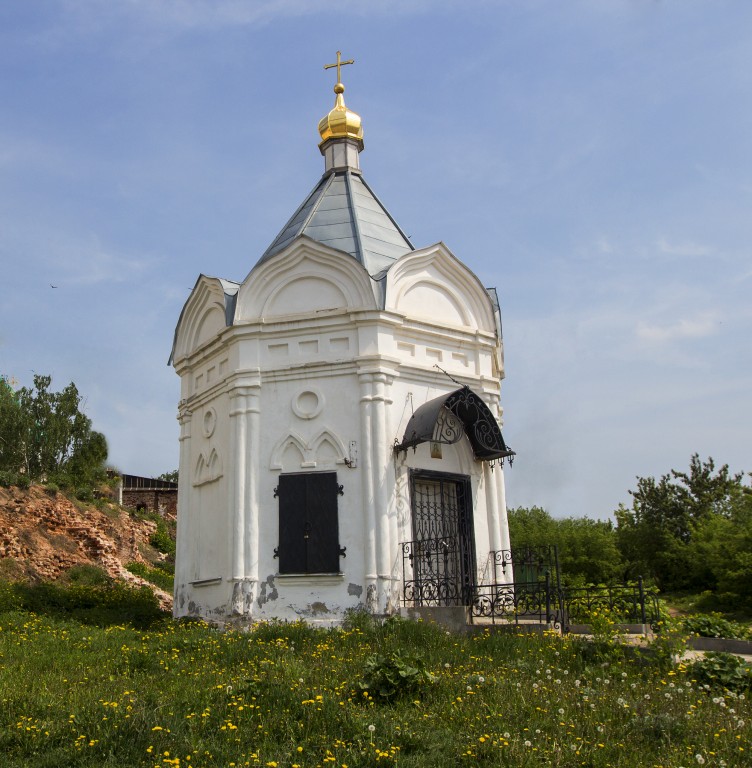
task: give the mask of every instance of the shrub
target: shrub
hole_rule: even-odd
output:
[[[409,693],[414,693],[423,685],[433,682],[435,678],[425,667],[423,660],[413,655],[406,654],[398,650],[385,655],[375,654],[368,657],[365,663],[365,671],[363,679],[359,684],[360,689],[368,692],[373,699],[384,701],[389,701]]]
[[[48,487],[51,485],[56,485],[61,490],[69,490],[73,488],[74,484],[72,478],[66,472],[53,472],[48,475],[47,482]]]
[[[164,554],[171,555],[175,555],[175,543],[170,534],[166,523],[161,517],[157,521],[157,528],[150,538],[150,544],[156,549]]]
[[[161,568],[154,568],[142,563],[133,561],[127,564],[126,568],[129,572],[142,578],[157,586],[167,592],[172,592],[174,588],[174,576]]]
[[[76,498],[81,501],[85,502],[89,502],[93,501],[94,496],[91,488],[87,487],[81,487],[76,489],[75,494]]]
[[[9,487],[15,484],[17,476],[17,474],[13,472],[2,470],[0,473],[0,487]]]
[[[699,659],[689,666],[687,672],[699,685],[707,685],[713,688],[721,688],[737,692],[752,690],[752,665],[746,662],[741,658],[732,654],[719,652],[708,652],[704,657]]]
[[[742,624],[723,618],[718,612],[705,615],[700,615],[688,617],[684,620],[684,627],[687,632],[698,635],[702,637],[708,637],[734,639],[747,639],[750,634],[749,629]]]
[[[666,673],[674,667],[686,649],[688,637],[682,622],[668,618],[657,622],[654,626],[655,635],[646,649],[638,649],[637,654],[653,659],[659,670]]]
[[[81,564],[70,568],[67,572],[67,578],[70,583],[85,586],[104,586],[110,584],[112,580],[108,574],[101,568],[97,566],[89,564]]]
[[[29,489],[31,482],[29,478],[26,474],[5,470],[0,471],[0,486],[5,487],[16,486],[22,489]]]
[[[75,619],[83,623],[102,627],[117,624],[129,624],[138,629],[146,629],[166,617],[152,591],[147,587],[134,589],[115,582],[105,585],[74,584],[69,586],[47,583],[33,584],[14,583],[9,585],[11,596],[0,599],[0,610],[25,610],[39,614]]]

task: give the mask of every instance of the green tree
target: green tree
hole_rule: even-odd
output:
[[[710,556],[699,557],[699,549],[713,541],[720,542],[732,529],[737,535],[744,524],[750,489],[743,484],[744,473],[732,474],[726,464],[717,469],[712,458],[703,461],[695,453],[691,458],[688,472],[671,471],[657,480],[653,477],[637,478],[637,489],[630,492],[632,499],[631,509],[621,505],[616,512],[618,546],[632,576],[642,574],[653,579],[662,590],[675,591],[684,589],[713,588],[717,585],[718,576]]]
[[[0,377],[0,471],[17,472],[23,464],[23,451],[19,437],[23,431],[23,423],[24,419],[18,395],[4,377]]]
[[[695,528],[690,545],[690,550],[693,561],[702,565],[702,571],[706,577],[704,588],[714,591],[720,601],[731,607],[752,607],[752,488],[741,486],[733,496],[730,512],[726,514],[715,514],[700,522]]]
[[[554,518],[545,510],[539,507],[510,509],[508,515],[512,547],[524,546],[541,547],[556,544],[563,581],[569,584],[592,583],[606,583],[618,580],[622,577],[623,563],[616,542],[616,533],[612,523],[583,517]]]
[[[92,430],[91,420],[80,410],[81,397],[73,382],[59,392],[50,392],[51,376],[34,375],[33,387],[20,389],[14,393],[5,383],[0,388],[0,469],[13,472],[21,472],[31,479],[58,478],[75,485],[92,484],[104,477],[104,463],[107,457],[107,444],[104,435]]]
[[[175,469],[161,474],[156,478],[159,480],[177,483],[179,479],[179,470]]]

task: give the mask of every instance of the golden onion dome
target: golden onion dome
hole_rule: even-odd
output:
[[[353,59],[342,63],[340,54],[338,50],[336,64],[325,65],[325,69],[337,67],[337,81],[333,89],[336,95],[334,108],[324,117],[320,120],[318,128],[322,140],[320,146],[329,139],[340,138],[350,138],[359,142],[361,150],[363,143],[363,133],[361,117],[347,108],[345,104],[343,95],[345,88],[341,81],[340,74],[341,66],[354,63]]]
[[[345,89],[343,84],[338,82],[333,89],[336,95],[335,106],[329,113],[320,120],[318,128],[323,143],[329,139],[336,138],[352,138],[362,143],[363,137],[362,121],[360,116],[346,107],[343,95]]]

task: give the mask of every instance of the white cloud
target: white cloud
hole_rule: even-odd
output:
[[[640,338],[648,341],[661,343],[687,339],[693,339],[704,338],[716,334],[719,329],[720,321],[713,313],[705,312],[693,318],[685,318],[667,325],[649,324],[645,322],[638,323],[637,334]]]
[[[695,257],[708,256],[713,252],[713,248],[690,241],[680,242],[669,242],[666,238],[662,237],[657,240],[656,245],[659,251],[665,254],[673,256]]]
[[[89,286],[108,282],[115,283],[125,282],[144,275],[145,271],[157,263],[158,259],[126,255],[104,245],[96,234],[78,237],[51,227],[39,230],[39,219],[12,222],[8,217],[0,222],[0,254],[7,255],[15,260],[16,266],[14,273],[18,282],[25,281],[35,284],[53,284],[58,287],[69,286]]]
[[[147,266],[146,261],[117,255],[105,249],[96,237],[92,237],[89,243],[80,248],[69,247],[64,268],[67,273],[63,279],[64,283],[70,285],[91,285],[108,282],[113,283],[126,282],[143,273]]]

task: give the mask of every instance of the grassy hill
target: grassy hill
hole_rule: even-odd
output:
[[[71,619],[0,609],[0,750],[3,766],[149,768],[172,766],[265,766],[269,768],[346,768],[400,765],[406,768],[442,768],[467,765],[591,767],[696,766],[748,767],[752,716],[750,676],[718,679],[701,667],[676,664],[656,650],[626,655],[620,650],[569,637],[486,633],[456,636],[429,625],[394,619],[381,626],[358,614],[340,630],[317,630],[302,624],[258,624],[251,632],[221,631],[200,622],[178,622],[156,618],[149,629],[136,629],[123,622],[93,626]]]

